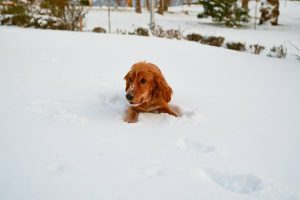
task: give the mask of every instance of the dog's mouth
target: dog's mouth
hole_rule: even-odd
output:
[[[130,101],[131,106],[138,106],[142,104],[144,99],[143,97],[139,103],[136,103],[132,101]]]

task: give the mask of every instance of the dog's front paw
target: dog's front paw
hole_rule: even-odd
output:
[[[139,120],[135,119],[132,119],[125,117],[124,121],[130,123],[135,123]]]
[[[138,112],[131,108],[128,108],[125,114],[125,116],[124,121],[130,123],[136,123],[138,120]]]

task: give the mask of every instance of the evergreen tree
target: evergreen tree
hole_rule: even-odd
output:
[[[211,16],[213,21],[215,22],[219,22],[224,23],[224,25],[228,27],[232,27],[241,26],[242,21],[243,22],[248,22],[249,20],[248,9],[242,8],[237,6],[237,0],[199,0],[199,3],[203,5],[204,9],[203,13],[198,14],[198,18],[208,17]]]

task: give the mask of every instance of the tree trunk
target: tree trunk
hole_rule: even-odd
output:
[[[170,2],[170,0],[159,0],[158,11],[159,14],[163,14],[164,12],[168,11],[168,6]]]
[[[164,1],[163,3],[164,0],[159,0],[158,5],[158,11],[157,12],[162,15],[164,13],[163,9],[163,5]]]
[[[191,6],[192,2],[192,0],[187,0],[188,7],[189,6]]]
[[[248,9],[248,1],[250,0],[242,0],[242,8],[247,9]]]
[[[149,0],[145,0],[147,10],[148,10],[149,12],[150,8]]]
[[[136,5],[135,8],[136,13],[142,13],[141,6],[141,0],[135,0]]]
[[[127,0],[127,5],[128,7],[132,7],[132,0]]]

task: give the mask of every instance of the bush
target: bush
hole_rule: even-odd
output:
[[[92,31],[92,32],[99,33],[106,33],[106,29],[105,29],[101,27],[95,27]]]
[[[203,39],[203,36],[199,34],[193,33],[191,34],[189,34],[186,36],[186,40],[192,41],[199,42]]]
[[[147,28],[139,27],[135,29],[127,32],[123,32],[123,33],[127,34],[126,33],[130,35],[146,36],[149,36],[149,32]],[[122,30],[117,30],[117,32],[119,32]],[[120,33],[122,34],[122,32]]]
[[[12,23],[11,20],[12,22],[11,18],[13,17],[4,17],[0,20],[2,26],[3,25],[12,25]]]
[[[17,1],[9,5],[2,5],[0,4],[0,12],[2,15],[1,24],[4,25],[14,25],[18,26],[27,27],[30,25],[30,17],[27,12],[27,4],[20,1]],[[1,4],[1,0],[0,1]]]
[[[12,16],[11,21],[12,25],[20,26],[25,27],[29,27],[30,25],[30,18],[29,16],[25,14],[20,14],[22,15],[16,15]]]
[[[151,31],[153,36],[158,37],[165,37],[166,34],[162,27],[161,27],[157,25],[157,27],[156,25],[152,31]]]
[[[79,1],[59,0],[45,0],[37,1],[31,0],[23,1],[19,0],[15,0],[13,5],[5,6],[0,6],[0,10],[2,15],[1,24],[12,25],[27,27],[32,26],[36,28],[56,29],[67,30],[79,30],[81,21],[85,16],[86,12],[84,11],[84,7],[79,5]],[[11,15],[13,16],[6,16]]]
[[[246,49],[245,44],[240,42],[228,42],[227,44],[226,42],[226,47],[229,49],[239,51],[245,51]]]
[[[19,4],[7,6],[1,6],[1,14],[5,15],[7,14],[12,15],[16,14],[19,15],[24,14],[26,13],[26,9],[24,5],[24,3],[19,3]],[[1,4],[1,0],[0,2]]]
[[[80,0],[80,5],[85,6],[89,6],[90,4],[89,0]]]
[[[180,30],[170,29],[166,31],[165,32],[165,37],[169,39],[174,39],[174,38],[178,40],[180,40],[182,37],[181,31]]]
[[[254,54],[260,54],[265,48],[265,47],[258,44],[254,44],[249,46],[250,48],[250,52]]]
[[[215,46],[219,47],[223,45],[225,39],[224,37],[220,37],[210,36],[208,37],[203,37],[203,39],[201,41],[202,44],[206,44],[208,45]]]
[[[207,16],[203,13],[205,12],[201,13],[200,13],[196,16],[199,18],[205,18]]]
[[[170,39],[174,39],[174,38],[179,40],[182,39],[182,34],[180,30],[181,29],[173,29],[165,30],[161,27],[159,26],[155,26],[151,32],[153,36],[158,37],[162,37],[160,38],[164,37]]]
[[[283,45],[279,45],[281,46],[274,46],[270,49],[268,54],[267,55],[267,56],[272,57],[281,58],[285,58],[287,54],[287,50],[284,46],[283,48]]]
[[[134,30],[136,31],[134,31],[136,35],[143,36],[149,36],[149,32],[147,28],[139,27],[136,29]]]

